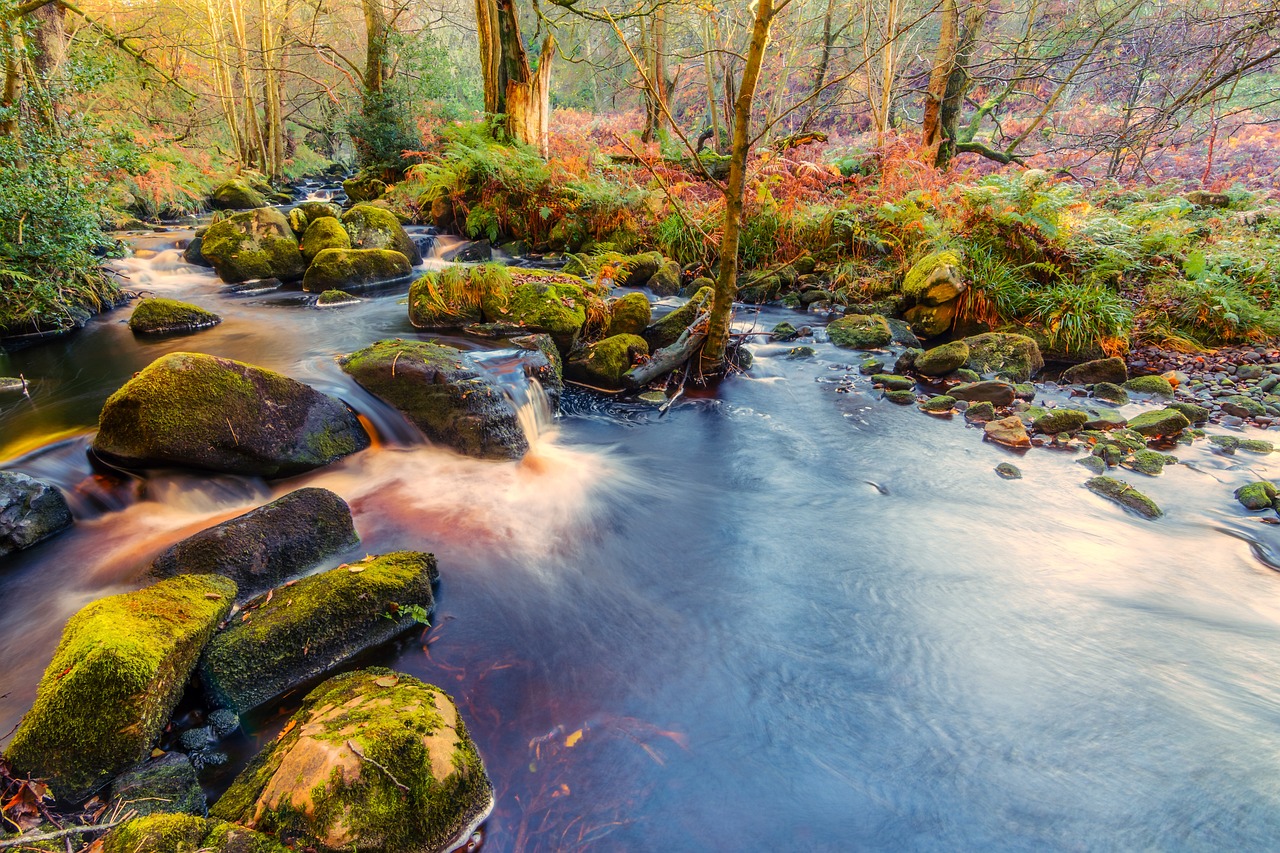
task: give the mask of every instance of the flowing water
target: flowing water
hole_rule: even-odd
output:
[[[708,396],[691,395],[660,418],[656,409],[571,391],[553,423],[538,417],[538,389],[522,392],[534,449],[521,464],[470,460],[426,445],[405,422],[342,375],[335,358],[385,336],[412,336],[400,287],[347,308],[316,309],[299,293],[228,296],[209,272],[181,264],[176,232],[134,241],[142,256],[115,263],[130,289],[189,300],[225,315],[222,325],[191,337],[135,340],[118,310],[63,340],[0,358],[0,372],[30,379],[31,397],[0,400],[0,464],[57,482],[73,501],[75,529],[0,564],[0,731],[8,731],[28,706],[66,618],[90,600],[138,585],[138,569],[168,543],[303,485],[327,486],[351,502],[364,554],[411,547],[436,552],[443,576],[433,626],[370,658],[446,687],[457,699],[495,782],[498,808],[483,830],[486,850],[1269,849],[1280,835],[1280,578],[1280,531],[1248,517],[1231,498],[1233,488],[1278,468],[1268,457],[1215,455],[1199,443],[1156,480],[1126,475],[1167,510],[1157,523],[1136,518],[1080,488],[1086,473],[1062,453],[1041,449],[1016,460],[1026,478],[1004,482],[991,469],[1011,456],[964,426],[878,401],[865,383],[837,393],[853,356],[820,343],[817,359],[788,360],[785,345],[759,345],[755,369]],[[186,348],[239,359],[283,372],[350,402],[379,434],[375,447],[319,472],[282,483],[172,471],[137,477],[90,469],[84,452],[104,398],[159,354]],[[256,747],[275,735],[293,698],[252,721],[205,781],[215,792]]]

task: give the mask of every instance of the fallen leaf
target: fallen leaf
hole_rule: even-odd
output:
[[[396,686],[398,683],[398,677],[394,675],[387,675],[376,678],[374,682],[378,687],[388,688]]]
[[[205,594],[205,598],[209,600],[219,600],[223,597],[220,594],[211,592]]]
[[[575,746],[580,741],[583,736],[583,732],[580,728],[566,737],[565,746],[571,748]]]
[[[297,724],[296,720],[291,719],[288,723],[276,738],[277,742],[281,740],[295,728]]]

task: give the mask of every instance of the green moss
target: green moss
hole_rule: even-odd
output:
[[[1258,481],[1246,485],[1236,490],[1234,494],[1236,499],[1247,509],[1254,511],[1272,508],[1277,496],[1277,490],[1274,484],[1268,481]]]
[[[351,249],[351,241],[346,231],[337,219],[330,217],[323,217],[311,222],[306,228],[301,239],[300,250],[306,264],[310,267],[319,253],[327,249]]]
[[[705,287],[695,294],[687,303],[650,324],[644,331],[644,336],[652,352],[673,344],[685,330],[704,312],[710,309],[713,298],[713,288]]]
[[[632,334],[618,334],[591,345],[572,355],[565,363],[564,367],[567,378],[589,385],[610,390],[617,390],[624,387],[623,377],[632,365],[636,355],[648,355],[648,346],[644,339]]]
[[[79,802],[116,775],[142,759],[169,720],[197,658],[218,622],[225,617],[236,595],[235,582],[217,575],[175,577],[131,593],[108,597],[88,605],[69,620],[60,643],[38,687],[34,705],[21,722],[4,756],[19,773],[48,780],[58,797]]]
[[[438,688],[386,669],[370,669],[333,677],[310,693],[279,740],[267,747],[235,781],[211,811],[216,816],[284,837],[300,836],[304,844],[326,852],[335,850],[404,853],[445,849],[486,812],[492,801],[492,790],[481,760],[450,697]],[[325,772],[330,765],[315,766],[295,757],[289,766],[307,768],[291,779],[277,779],[277,773],[288,757],[301,755],[334,758],[350,769]],[[281,783],[288,787],[268,803],[263,791],[278,791]]]
[[[857,349],[873,349],[886,346],[892,341],[892,333],[885,318],[879,315],[864,315],[852,314],[831,322],[826,328],[832,343],[839,347]]]
[[[135,819],[114,828],[102,839],[102,853],[287,853],[288,849],[265,835],[220,821],[186,814],[157,814]]]
[[[260,193],[241,180],[232,180],[224,183],[215,189],[210,197],[210,203],[213,208],[221,210],[245,210],[266,207],[266,201]]]
[[[130,329],[136,334],[151,334],[155,335],[179,332],[188,332],[211,327],[221,322],[222,318],[215,313],[191,304],[170,299],[160,298],[148,298],[139,302],[129,320]]]
[[[328,248],[319,252],[307,270],[303,282],[303,290],[310,292],[321,292],[332,289],[368,287],[375,284],[391,282],[408,277],[412,272],[409,260],[398,251],[378,249],[350,249]]]
[[[937,395],[924,402],[921,407],[924,411],[935,414],[950,413],[954,408],[956,402],[955,398],[948,395]]]
[[[513,280],[508,268],[495,262],[471,267],[453,266],[437,272],[430,272],[414,282],[409,291],[409,314],[411,323],[418,328],[456,328],[483,320],[482,306],[487,302],[495,308],[504,305],[509,298]]]
[[[1191,424],[1203,424],[1208,420],[1210,413],[1209,409],[1199,405],[1185,402],[1174,402],[1167,404],[1166,408],[1173,409],[1183,414]]]
[[[339,289],[330,289],[321,293],[317,299],[316,305],[324,307],[355,304],[361,301],[358,297]]]
[[[942,344],[926,351],[916,358],[914,366],[917,372],[927,376],[944,376],[964,366],[969,361],[969,346],[961,340]]]
[[[890,374],[876,374],[871,377],[873,384],[880,386],[892,391],[901,390],[912,390],[915,386],[915,380],[909,377],[905,376]]]
[[[1085,467],[1092,473],[1096,475],[1100,475],[1106,471],[1107,465],[1103,459],[1097,456],[1089,455],[1076,460],[1077,463]]]
[[[1174,390],[1169,381],[1161,376],[1149,375],[1132,378],[1123,383],[1123,388],[1134,393],[1154,395],[1171,398],[1174,394]]]
[[[1236,450],[1240,447],[1241,441],[1238,437],[1225,435],[1214,435],[1209,437],[1210,444],[1216,447],[1225,455],[1234,455]]]
[[[201,677],[211,698],[218,705],[242,714],[338,665],[365,650],[384,643],[415,624],[413,618],[400,610],[416,604],[429,611],[433,605],[431,583],[439,576],[434,555],[416,552],[394,552],[303,578],[292,586],[279,588],[270,600],[246,607],[247,619],[236,621],[210,641],[200,665]]]
[[[980,374],[994,374],[998,377],[1017,383],[1028,381],[1045,366],[1038,344],[1028,336],[1010,333],[991,332],[963,339],[970,349],[968,368]]]
[[[681,281],[681,270],[679,264],[673,260],[665,260],[647,282],[648,287],[656,296],[674,296],[679,292]]]
[[[651,305],[643,293],[629,293],[609,302],[610,320],[608,336],[623,334],[640,335],[651,321]]]
[[[963,289],[959,282],[960,259],[953,251],[940,251],[928,255],[914,263],[904,278],[902,290],[905,294],[914,298],[924,305],[936,306],[954,300]]]
[[[315,201],[305,201],[298,204],[294,209],[304,215],[308,226],[320,219],[328,217],[339,218],[342,212],[340,207],[334,203]]]
[[[567,352],[576,341],[586,319],[587,296],[581,286],[566,280],[548,280],[530,271],[513,270],[514,287],[505,296],[492,292],[487,293],[482,305],[482,312],[486,322],[511,323],[534,332],[544,332],[551,335],[562,352]]]
[[[377,249],[398,251],[414,265],[421,263],[422,259],[416,246],[396,217],[390,211],[367,204],[358,204],[342,215],[341,222],[349,235],[351,247],[361,249]]]
[[[1266,408],[1260,403],[1245,395],[1232,395],[1222,400],[1222,409],[1229,414],[1243,417],[1258,417],[1266,414]]]
[[[1129,397],[1125,389],[1118,385],[1108,382],[1100,382],[1095,384],[1092,389],[1092,396],[1100,400],[1118,405],[1123,405],[1129,403]]]
[[[1036,432],[1052,435],[1056,435],[1063,432],[1070,433],[1078,432],[1090,418],[1089,414],[1080,410],[1066,409],[1057,409],[1045,413],[1034,420],[1033,427]]]
[[[1149,476],[1155,476],[1161,474],[1166,461],[1165,455],[1151,450],[1140,450],[1135,452],[1128,465],[1132,469]]]
[[[233,215],[210,226],[202,236],[201,251],[223,280],[230,283],[274,277],[286,282],[301,278],[306,268],[293,231],[284,215],[274,208],[262,208]]]
[[[914,392],[911,390],[901,389],[903,390],[888,390],[884,392],[884,398],[893,403],[900,405],[908,405],[917,401]]]
[[[354,414],[339,401],[287,377],[243,363],[201,354],[179,352],[163,356],[143,370],[105,401],[93,447],[96,452],[121,464],[148,467],[171,465],[267,476],[284,476],[310,470],[367,447],[370,440]]]
[[[1148,438],[1173,437],[1192,424],[1178,409],[1168,407],[1163,409],[1144,412],[1129,420],[1128,429]]]
[[[1107,476],[1097,476],[1088,480],[1085,485],[1089,490],[1146,518],[1153,519],[1161,517],[1164,513],[1153,500],[1124,482]]]
[[[971,404],[965,411],[965,421],[971,423],[984,423],[995,419],[995,412],[993,403],[986,401],[982,401]]]
[[[1270,441],[1254,439],[1242,439],[1239,443],[1240,449],[1248,452],[1260,454],[1269,454],[1275,451],[1275,445]]]

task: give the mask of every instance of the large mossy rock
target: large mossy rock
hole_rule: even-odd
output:
[[[201,239],[201,253],[225,282],[237,283],[255,279],[276,278],[282,281],[293,281],[301,278],[306,268],[296,237],[286,217],[278,209],[261,208],[233,215],[210,226]]]
[[[342,181],[343,189],[349,200],[354,203],[370,202],[379,199],[384,195],[388,188],[385,182],[377,177],[356,175],[358,176]]]
[[[937,346],[916,357],[914,364],[915,372],[928,376],[944,376],[966,365],[969,358],[969,347],[962,341],[954,341]]]
[[[300,846],[333,853],[429,853],[457,847],[492,809],[493,792],[483,765],[451,698],[440,689],[403,674],[376,668],[336,676],[312,691],[276,741],[266,747],[238,777],[212,810],[214,816],[281,837],[298,837]]]
[[[535,271],[513,270],[514,287],[506,293],[491,291],[484,294],[482,312],[486,322],[513,325],[532,333],[541,332],[549,334],[564,354],[573,347],[586,320],[587,299],[579,278],[560,274],[555,277],[543,277]]]
[[[1027,382],[1044,367],[1044,361],[1036,341],[1027,336],[1011,333],[991,332],[963,339],[971,351],[967,367],[980,374],[994,374],[998,377],[1016,383]]]
[[[412,268],[407,258],[400,251],[380,249],[350,249],[328,248],[318,253],[309,267],[303,279],[303,291],[318,293],[333,289],[351,290],[394,281],[406,278],[412,274]]]
[[[647,287],[658,297],[674,296],[679,292],[681,283],[681,267],[675,260],[665,260],[647,282]]]
[[[490,294],[499,303],[504,302],[514,282],[507,268],[498,264],[488,263],[469,268],[462,266],[452,266],[442,270],[429,272],[412,283],[408,296],[410,321],[416,328],[429,329],[456,328],[483,321],[482,305]]]
[[[242,620],[237,620],[211,640],[200,663],[201,679],[213,704],[243,714],[295,687],[329,671],[365,651],[382,644],[418,624],[411,612],[414,607],[429,613],[433,606],[432,583],[439,578],[436,560],[430,553],[394,552],[306,577],[291,586],[279,589],[263,603],[249,606]]]
[[[903,292],[918,304],[928,306],[939,306],[954,300],[966,289],[960,274],[960,262],[957,255],[950,251],[940,251],[928,255],[918,261],[908,270],[903,282]]]
[[[146,572],[150,577],[165,578],[185,574],[219,574],[233,579],[238,587],[240,600],[249,599],[289,580],[327,559],[351,548],[359,542],[348,505],[339,495],[325,489],[312,487],[300,489],[242,515],[201,531],[169,547],[150,563]]]
[[[73,522],[72,514],[64,497],[57,487],[18,472],[0,470],[0,557],[36,544],[70,527]]]
[[[248,364],[201,354],[179,352],[160,357],[107,399],[99,419],[99,431],[91,446],[98,455],[118,464],[133,468],[188,467],[231,473],[269,477],[289,476],[321,467],[367,447],[371,441],[355,415],[343,403],[293,379]]]
[[[130,331],[138,335],[162,335],[188,333],[214,326],[222,321],[222,316],[192,304],[165,298],[147,298],[139,302],[129,320]]]
[[[644,329],[642,335],[653,352],[673,344],[687,328],[704,312],[710,309],[713,296],[712,287],[703,287],[683,305],[653,322]]]
[[[184,575],[132,592],[105,598],[86,606],[68,621],[54,656],[38,686],[35,704],[22,720],[4,756],[18,773],[47,780],[58,798],[70,802],[82,801],[112,778],[144,758],[167,723],[204,646],[236,597],[236,583],[225,577]]]
[[[606,390],[621,390],[626,386],[622,378],[640,356],[649,355],[648,345],[643,338],[632,334],[618,334],[573,352],[564,365],[565,377],[571,380]]]
[[[1011,405],[1016,397],[1016,388],[1010,383],[997,380],[984,380],[979,382],[964,383],[951,388],[949,393],[957,399],[976,403],[984,402],[1003,407]]]
[[[1114,357],[1085,362],[1068,368],[1063,372],[1061,379],[1063,383],[1071,384],[1094,385],[1100,383],[1110,383],[1114,385],[1123,385],[1129,378],[1126,364],[1123,358]]]
[[[289,849],[270,837],[234,824],[190,814],[152,814],[131,820],[114,828],[101,841],[101,853],[290,853]]]
[[[624,287],[641,287],[646,285],[652,277],[656,274],[666,261],[663,255],[658,252],[648,252],[625,257],[616,265],[617,273],[615,278],[617,286]]]
[[[209,198],[210,206],[217,210],[248,210],[265,207],[267,203],[261,193],[249,186],[247,182],[238,179],[225,182],[213,191]]]
[[[829,323],[827,329],[831,342],[838,347],[856,349],[877,349],[888,345],[892,340],[892,333],[885,318],[879,315],[867,315],[851,314]]]
[[[403,413],[431,440],[470,456],[499,459],[520,459],[528,450],[528,443],[511,402],[489,375],[476,367],[465,353],[442,344],[395,339],[381,341],[340,360],[341,367],[367,390]]]
[[[609,336],[624,334],[641,335],[652,319],[652,309],[649,301],[643,293],[628,293],[609,302],[610,320],[608,331]]]
[[[910,308],[903,313],[903,318],[909,326],[910,331],[921,339],[931,339],[947,333],[953,326],[956,314],[956,302],[948,302],[937,306],[917,305]]]
[[[339,220],[330,216],[326,216],[309,221],[301,238],[300,249],[305,263],[310,267],[317,256],[323,251],[329,249],[351,249],[351,242],[349,236]]]
[[[417,247],[394,214],[387,210],[367,204],[358,204],[342,215],[341,222],[349,235],[352,248],[393,250],[400,252],[414,265],[421,263],[422,257]]]

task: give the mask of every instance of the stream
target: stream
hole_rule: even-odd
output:
[[[423,337],[408,324],[404,287],[368,294],[355,306],[319,309],[297,291],[232,297],[210,272],[181,262],[179,229],[130,239],[137,255],[111,263],[128,289],[190,301],[224,315],[223,324],[192,336],[140,340],[127,329],[128,307],[98,317],[76,335],[0,357],[0,375],[26,375],[31,398],[0,398],[0,465],[52,481],[66,492],[78,522],[68,533],[0,562],[0,732],[9,732],[29,706],[67,618],[91,600],[135,587],[149,558],[180,538],[307,484],[332,489],[350,502],[362,543],[350,557],[408,548],[435,552],[442,576],[433,624],[362,662],[391,666],[441,686],[455,697],[493,779],[498,806],[484,828],[485,850],[936,850],[1269,849],[1280,835],[1280,528],[1259,523],[1231,499],[1234,487],[1280,473],[1279,456],[1219,456],[1199,441],[1158,479],[1121,471],[1166,510],[1156,523],[1130,515],[1081,488],[1088,473],[1063,452],[1037,449],[1020,458],[981,440],[981,431],[883,402],[862,376],[850,394],[835,391],[860,356],[819,342],[817,358],[788,359],[789,344],[755,344],[756,367],[707,394],[692,393],[668,411],[570,389],[555,420],[526,412],[535,447],[522,463],[477,461],[429,446],[395,413],[346,378],[334,359],[384,337]],[[161,354],[190,349],[245,361],[286,374],[349,402],[377,432],[375,446],[318,472],[281,482],[173,471],[138,477],[91,470],[85,452],[104,398]],[[288,701],[251,720],[229,745],[230,763],[203,773],[214,793],[285,723]],[[767,309],[739,320],[765,330],[795,312]],[[999,461],[1016,461],[1025,479],[1005,482],[991,471]],[[445,338],[470,349],[492,347],[482,341]]]

